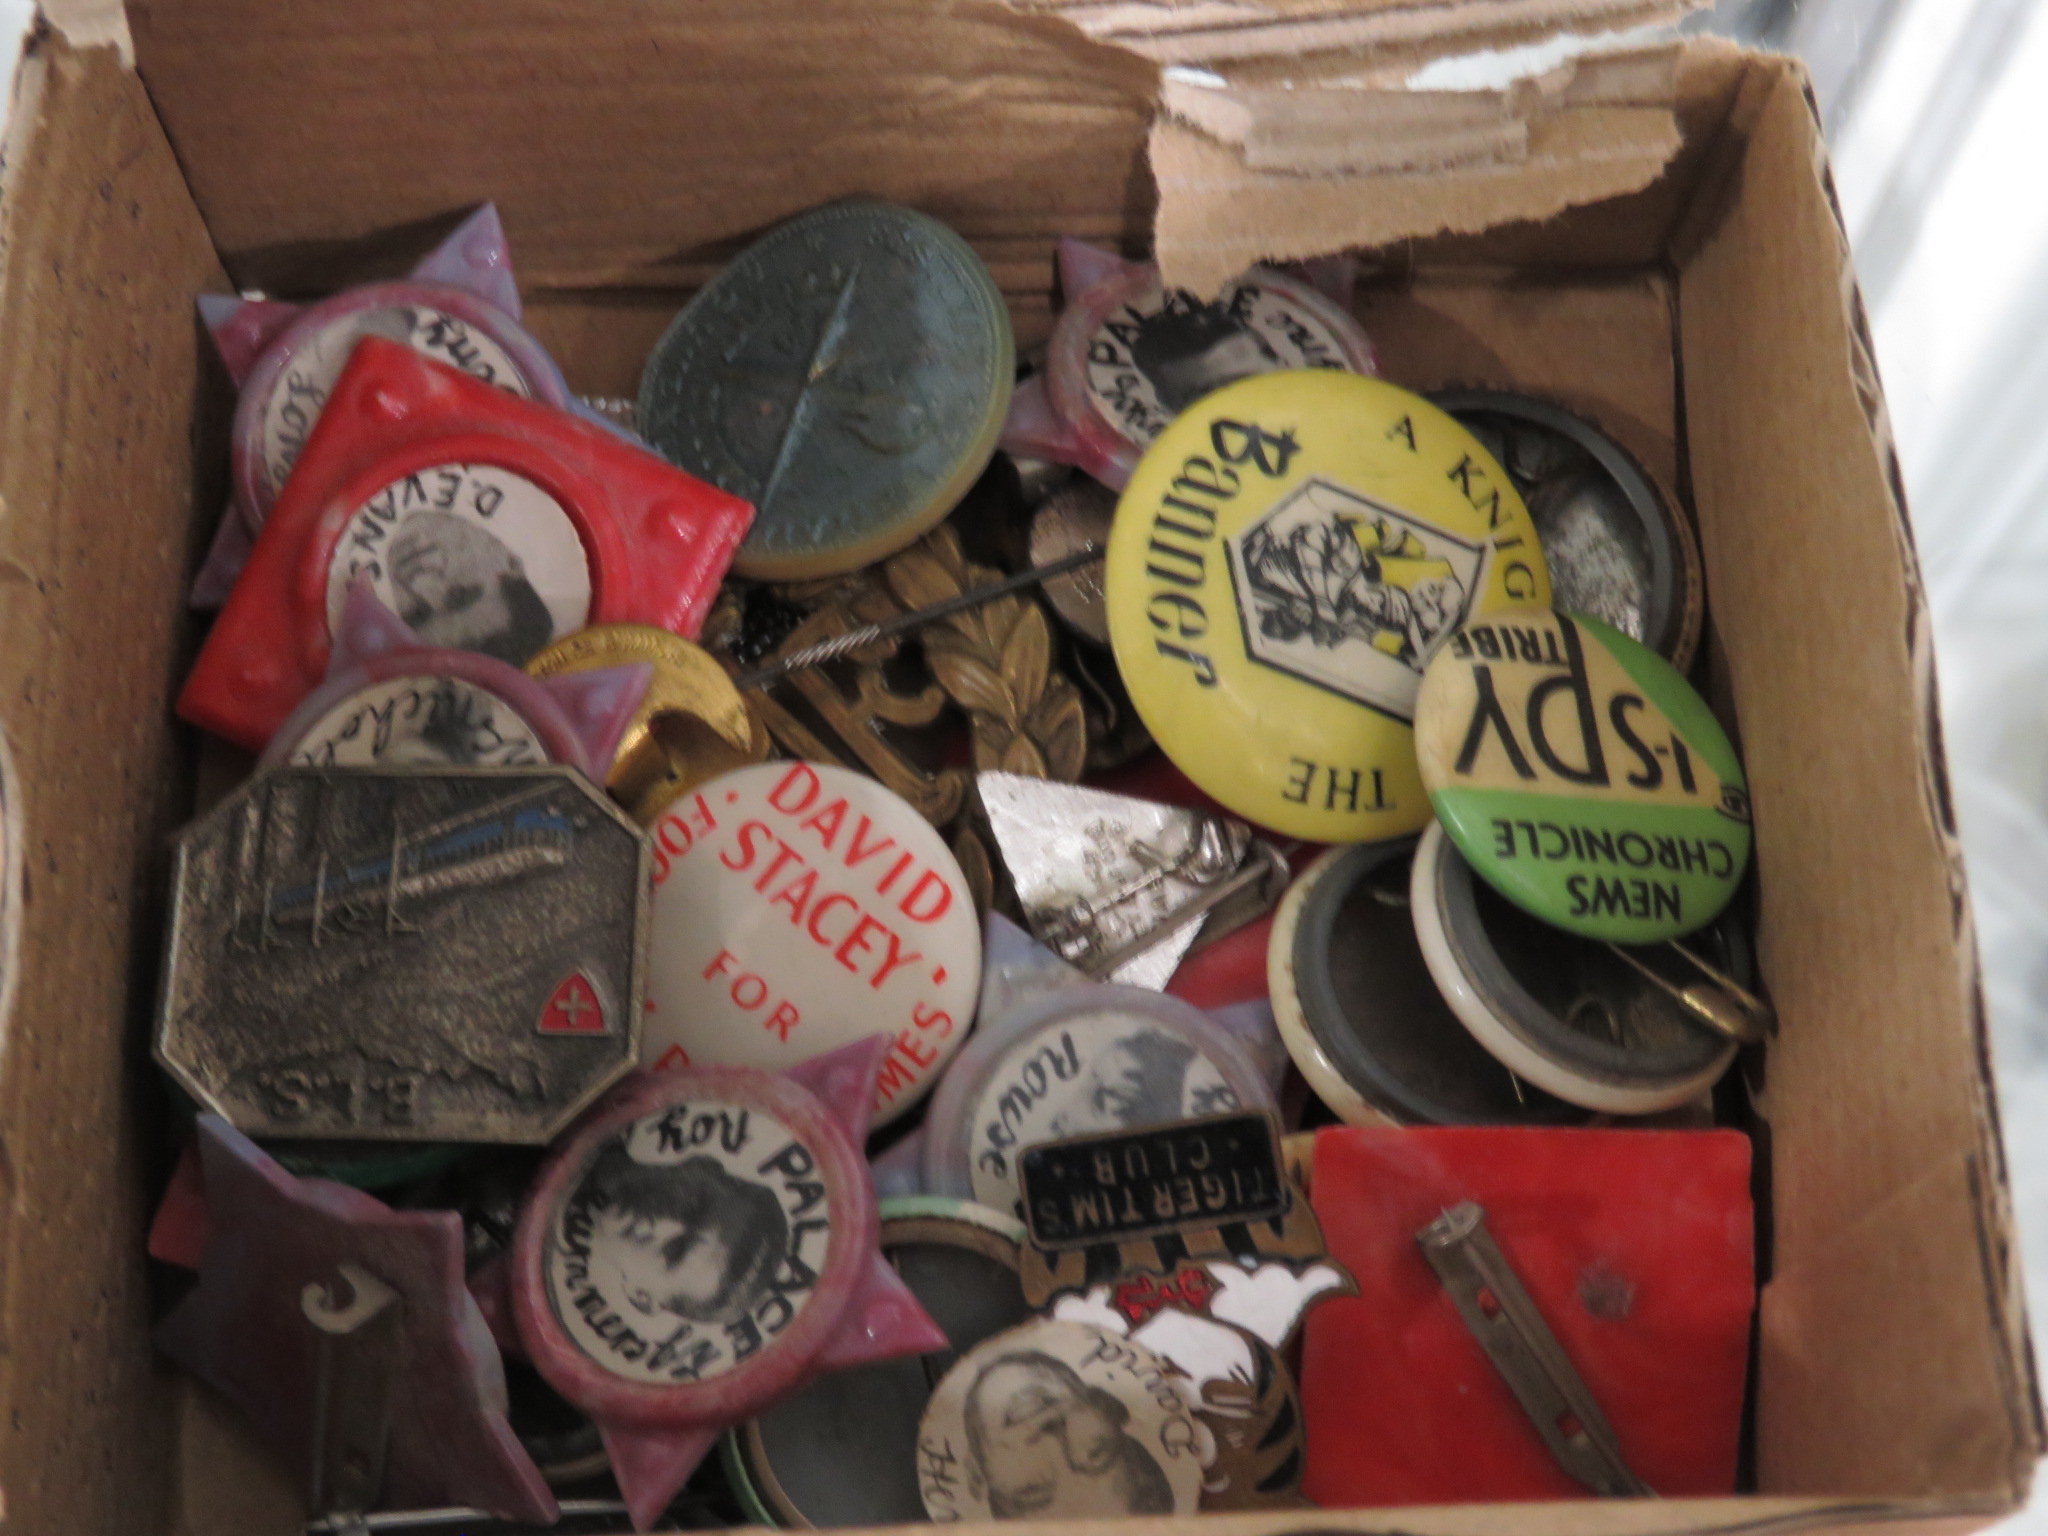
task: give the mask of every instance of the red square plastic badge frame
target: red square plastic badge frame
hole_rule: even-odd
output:
[[[707,485],[600,426],[508,394],[381,338],[359,342],[194,666],[176,707],[182,717],[253,751],[261,747],[326,672],[331,642],[327,611],[327,569],[356,509],[393,481],[442,463],[479,464],[505,469],[532,481],[561,504],[582,538],[591,573],[590,625],[631,623],[656,626],[693,639],[755,513],[750,503]]]

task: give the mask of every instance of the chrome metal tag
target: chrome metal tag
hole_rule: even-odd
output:
[[[1166,985],[1212,908],[1247,888],[1271,889],[1270,860],[1261,852],[1255,872],[1246,863],[1256,846],[1249,827],[1233,818],[1149,802],[1104,791],[1001,772],[983,772],[976,780],[997,846],[1033,935],[1061,957],[1097,979],[1158,990]]]

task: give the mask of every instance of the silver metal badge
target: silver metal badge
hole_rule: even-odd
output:
[[[544,1144],[638,1059],[647,922],[648,855],[637,828],[579,773],[559,767],[513,770],[281,769],[262,774],[180,836],[155,1056],[187,1092],[249,1134],[270,1137]]]
[[[1237,889],[1232,882],[1255,850],[1251,830],[1238,820],[1073,785],[993,771],[980,774],[976,782],[996,841],[1032,933],[1051,950],[1097,979],[1157,990],[1163,988],[1201,929],[1201,918]]]

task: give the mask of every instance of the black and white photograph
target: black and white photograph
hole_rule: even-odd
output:
[[[346,525],[329,568],[328,595],[331,622],[337,622],[350,585],[360,573],[370,576],[376,595],[429,646],[477,651],[512,665],[521,665],[559,636],[581,628],[589,620],[591,569],[579,534],[563,508],[541,487],[510,471],[487,465],[438,465],[395,481],[364,503]]]
[[[1484,547],[1320,480],[1311,480],[1230,543],[1231,566],[1248,652],[1255,661],[1369,705],[1409,719],[1423,667],[1439,642],[1465,618],[1478,587],[1484,563]]]
[[[1088,1324],[1034,1320],[988,1340],[960,1360],[938,1384],[920,1434],[921,1492],[934,1519],[1090,1518],[1176,1514],[1191,1510],[1201,1484],[1200,1440],[1183,1387],[1163,1361],[1145,1348]]]
[[[977,1200],[1001,1209],[1011,1209],[1017,1198],[1015,1163],[1009,1156],[991,1157],[984,1153],[1075,1136],[1155,1125],[1238,1109],[1240,1100],[1217,1066],[1184,1036],[1132,1015],[1111,1012],[1061,1025],[1019,1046],[983,1089],[974,1119],[975,1153],[972,1176]]]
[[[1206,395],[1239,380],[1283,369],[1346,366],[1344,343],[1314,308],[1293,298],[1280,281],[1261,282],[1255,274],[1227,285],[1214,301],[1158,285],[1118,307],[1090,336],[1086,365],[1088,388],[1096,403],[1134,442],[1149,442],[1174,418]]]
[[[363,686],[334,704],[307,728],[286,759],[294,765],[316,767],[506,767],[546,763],[548,756],[543,742],[516,710],[491,693],[454,677],[400,677]]]
[[[616,1375],[654,1383],[696,1382],[729,1372],[781,1333],[809,1301],[831,1242],[830,1212],[812,1151],[761,1110],[694,1103],[643,1118],[600,1145],[578,1178],[556,1219],[546,1263],[549,1291],[557,1317],[578,1347]]]

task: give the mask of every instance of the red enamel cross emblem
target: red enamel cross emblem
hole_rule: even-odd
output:
[[[564,979],[556,988],[542,1009],[538,1029],[542,1035],[588,1035],[605,1033],[607,1029],[604,1011],[590,982],[580,971]]]

